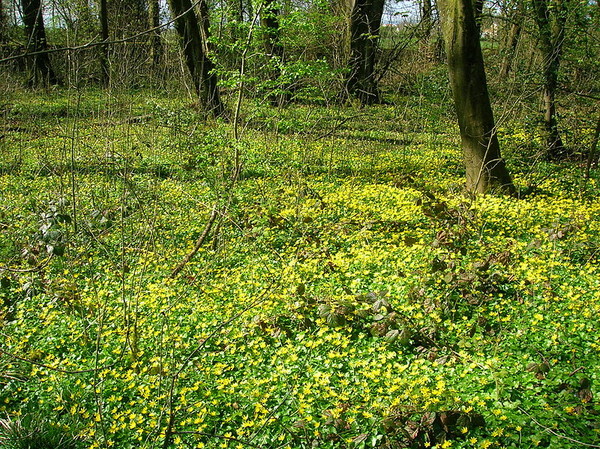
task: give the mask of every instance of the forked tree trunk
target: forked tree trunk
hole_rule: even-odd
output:
[[[216,116],[225,115],[225,109],[220,97],[217,84],[217,75],[213,72],[214,66],[207,54],[208,49],[206,39],[208,27],[208,16],[202,17],[199,22],[193,7],[191,0],[168,0],[175,20],[175,27],[179,35],[187,66],[190,72],[193,83],[200,102],[200,106],[205,108],[210,113]],[[207,5],[202,1],[200,7],[200,11],[205,10]]]
[[[159,28],[160,24],[160,7],[159,0],[148,0],[148,21],[149,27],[153,30],[150,35],[150,56],[153,69],[157,69],[159,66],[162,53],[161,38],[161,32]]]
[[[533,0],[536,21],[539,30],[541,55],[543,60],[543,73],[544,81],[543,98],[545,110],[544,115],[544,124],[547,146],[546,153],[547,159],[561,159],[569,154],[562,141],[558,127],[556,116],[556,95],[566,21],[566,14],[564,0],[559,0],[550,7],[549,0]]]
[[[58,84],[58,79],[53,69],[48,53],[44,52],[47,50],[47,42],[43,18],[43,13],[41,0],[22,0],[23,19],[27,41],[26,48],[28,52],[37,53],[32,56],[32,67],[28,83],[30,86],[49,85]]]
[[[351,15],[351,36],[350,47],[351,51],[349,64],[350,72],[346,82],[346,90],[348,94],[355,96],[364,104],[369,105],[381,102],[381,96],[374,75],[376,62],[380,28],[384,7],[384,0],[355,0]]]
[[[280,41],[279,16],[280,12],[276,4],[276,0],[266,0],[261,13],[261,22],[264,32],[264,43],[266,55],[270,60],[272,69],[270,75],[271,80],[276,82],[281,75],[281,67],[284,62],[284,48]],[[276,92],[273,94],[269,94],[269,100],[273,106],[282,106],[286,104],[290,101],[290,95],[285,91],[286,86],[280,84],[275,86]]]
[[[478,29],[471,0],[438,0],[438,6],[441,18],[442,28],[448,62],[450,84],[451,84],[460,131],[466,169],[466,184],[469,191],[476,193],[483,193],[495,188],[510,193],[515,191],[510,175],[501,156],[488,91]]]
[[[108,43],[109,39],[108,14],[107,0],[99,0],[99,16],[101,39],[104,44],[100,46],[100,81],[103,87],[107,87],[110,83],[109,49]]]

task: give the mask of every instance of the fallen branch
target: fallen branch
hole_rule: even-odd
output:
[[[172,272],[169,277],[172,279],[176,277],[179,273],[192,258],[198,252],[200,248],[204,243],[213,225],[217,216],[217,209],[216,205],[215,205],[201,235],[199,237],[194,247],[186,256],[176,267]]]

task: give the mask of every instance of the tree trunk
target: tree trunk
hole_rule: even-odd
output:
[[[108,87],[110,80],[109,52],[109,48],[108,44],[109,38],[108,15],[107,0],[99,0],[99,15],[101,39],[104,44],[100,46],[100,67],[101,71],[100,76],[100,81],[103,87]]]
[[[58,79],[52,67],[48,53],[44,52],[47,50],[47,42],[43,18],[43,13],[41,0],[22,0],[23,20],[25,27],[27,42],[26,48],[27,52],[38,53],[33,55],[32,67],[28,83],[30,86],[49,85],[53,85],[58,84]]]
[[[380,103],[381,99],[379,90],[374,76],[379,37],[379,33],[384,6],[384,0],[355,0],[351,15],[351,38],[350,45],[351,51],[349,64],[350,72],[346,82],[346,90],[348,94],[355,96],[365,105]]]
[[[430,36],[433,25],[433,13],[432,4],[431,0],[423,0],[421,7],[421,22],[424,32],[424,36],[426,39]]]
[[[186,62],[201,106],[216,116],[224,115],[225,109],[219,94],[216,75],[213,71],[214,65],[207,55],[208,46],[206,41],[208,26],[208,18],[206,14],[199,22],[190,0],[168,0],[175,19],[175,27],[179,35]],[[206,3],[202,1],[200,11],[206,10]]]
[[[594,136],[591,143],[590,148],[588,155],[585,172],[585,179],[589,179],[590,175],[590,171],[596,157],[596,151],[600,138],[600,115],[596,125]]]
[[[264,30],[264,44],[266,55],[270,60],[272,69],[270,76],[271,80],[276,82],[281,75],[281,67],[284,62],[284,49],[280,41],[279,18],[280,13],[275,0],[266,0],[265,4],[261,13],[261,24]],[[278,84],[274,86],[276,90],[275,94],[268,93],[269,99],[272,105],[280,107],[286,104],[290,101],[290,95],[285,90],[286,86]]]
[[[547,146],[545,155],[549,159],[562,159],[570,154],[563,144],[558,127],[556,116],[556,93],[558,85],[558,78],[561,60],[566,18],[563,0],[559,1],[553,8],[549,8],[549,0],[532,0],[535,13],[536,22],[539,30],[541,55],[543,60],[543,71],[544,85],[543,89],[544,113],[544,125]]]
[[[162,53],[161,38],[161,32],[159,28],[160,24],[160,7],[159,0],[148,0],[148,22],[150,28],[154,29],[150,36],[150,55],[152,63],[152,67],[155,69],[159,67]]]
[[[466,185],[468,190],[474,193],[484,193],[495,187],[509,193],[514,193],[515,189],[504,161],[501,157],[488,91],[483,59],[477,25],[475,21],[473,5],[470,0],[438,0],[449,70],[449,77],[457,113],[466,168]]]
[[[7,23],[5,10],[5,6],[3,0],[0,0],[0,49],[3,55],[4,45],[8,42]]]
[[[483,15],[484,0],[473,0],[474,16],[478,32],[478,35],[481,36],[482,15]]]
[[[511,14],[511,18],[512,24],[506,41],[505,52],[500,68],[499,73],[501,78],[506,78],[510,73],[517,46],[521,35],[523,23],[524,9],[524,1],[519,1],[517,6]]]

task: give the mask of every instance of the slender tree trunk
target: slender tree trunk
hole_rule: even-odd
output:
[[[544,80],[543,97],[545,110],[544,115],[544,124],[547,146],[546,153],[547,159],[562,159],[570,154],[563,144],[558,127],[556,116],[556,96],[566,20],[566,14],[564,7],[563,0],[559,1],[553,8],[549,8],[549,0],[533,0],[536,21],[539,30],[541,55],[543,59],[543,76]]]
[[[58,84],[58,79],[53,69],[48,53],[44,53],[47,49],[47,42],[45,29],[43,19],[43,13],[41,0],[22,0],[23,18],[27,41],[27,52],[38,53],[33,56],[33,63],[29,81],[29,85],[33,86]]]
[[[506,78],[509,74],[511,70],[513,61],[522,31],[524,11],[524,1],[519,1],[518,5],[511,15],[512,24],[506,41],[505,52],[500,68],[499,73],[501,78]]]
[[[356,0],[351,15],[351,38],[350,45],[351,51],[349,64],[350,72],[346,82],[346,89],[348,94],[356,96],[362,103],[367,105],[381,102],[381,96],[374,75],[376,62],[380,28],[384,5],[384,0]]]
[[[216,75],[213,71],[214,65],[207,55],[208,48],[206,40],[208,27],[208,18],[206,14],[199,22],[190,0],[168,0],[175,19],[175,27],[181,39],[181,43],[188,68],[201,106],[214,115],[219,116],[225,114],[225,109],[219,94]],[[207,13],[205,2],[201,2],[200,12],[203,8]]]
[[[473,4],[475,21],[477,28],[479,36],[481,36],[482,15],[483,15],[484,0],[473,0]]]
[[[160,61],[162,53],[161,36],[161,32],[159,28],[160,24],[160,7],[159,0],[148,0],[148,19],[149,27],[155,30],[150,34],[150,54],[153,68],[156,69],[160,66]]]
[[[0,46],[1,46],[0,50],[4,51],[4,45],[8,41],[7,28],[7,23],[5,9],[4,0],[0,0]]]
[[[596,125],[594,136],[591,143],[590,148],[588,155],[585,172],[585,177],[586,179],[590,177],[590,171],[596,157],[596,151],[600,138],[600,115]]]
[[[509,193],[514,193],[515,189],[504,161],[501,156],[488,91],[478,29],[471,0],[438,0],[449,71],[449,77],[457,113],[466,168],[466,184],[469,191],[476,193],[483,193],[494,187]]]
[[[266,0],[266,1],[261,13],[261,21],[264,31],[264,43],[266,55],[270,59],[272,70],[270,77],[272,81],[277,81],[281,74],[281,67],[284,62],[284,48],[280,41],[279,16],[280,12],[276,4],[276,0]],[[274,87],[279,91],[274,94],[269,94],[270,103],[274,106],[282,106],[286,104],[290,101],[290,97],[289,93],[283,91],[287,87],[279,84]]]
[[[210,23],[208,5],[207,0],[200,0],[196,7],[197,15],[199,26],[203,50],[206,56],[208,55],[211,49],[209,42],[209,38],[210,34],[209,31]]]
[[[101,39],[104,43],[100,48],[100,67],[101,71],[100,76],[100,81],[103,87],[107,87],[110,82],[109,50],[108,42],[109,40],[108,11],[107,4],[107,0],[99,0],[99,15]]]
[[[432,29],[433,25],[433,11],[432,4],[431,0],[423,0],[421,6],[421,22],[424,32],[424,36],[427,40],[431,34]]]

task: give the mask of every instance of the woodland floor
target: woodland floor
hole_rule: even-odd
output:
[[[240,126],[242,138],[235,142],[231,124],[205,119],[184,100],[142,91],[117,93],[58,91],[50,93],[13,93],[3,102],[0,134],[0,429],[14,441],[32,431],[51,442],[62,438],[65,447],[160,448],[169,432],[174,447],[347,448],[385,448],[592,447],[600,441],[600,342],[600,182],[597,169],[586,181],[580,158],[557,164],[542,161],[535,131],[522,120],[501,118],[499,132],[504,154],[521,194],[520,199],[491,195],[472,198],[463,191],[464,171],[452,112],[445,93],[397,98],[395,104],[364,109],[297,105],[280,110],[246,103]],[[220,211],[205,243],[174,280],[169,276],[198,240],[216,204]],[[232,189],[230,175],[236,150],[244,163],[240,178]],[[584,149],[590,136],[571,137],[571,144]]]

